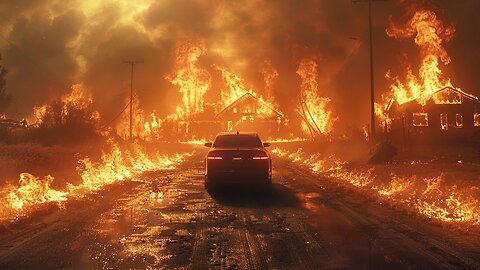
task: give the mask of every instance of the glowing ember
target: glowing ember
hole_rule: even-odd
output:
[[[300,62],[297,73],[302,79],[301,88],[300,105],[298,109],[303,121],[302,124],[302,128],[306,134],[310,134],[312,137],[316,137],[317,135],[330,133],[332,130],[333,124],[336,119],[331,111],[326,108],[330,102],[330,99],[318,96],[318,84],[317,63],[312,59],[305,59]]]
[[[480,202],[474,194],[478,193],[477,187],[469,187],[459,188],[456,186],[449,186],[443,183],[443,175],[433,178],[401,177],[393,174],[390,179],[377,179],[372,168],[365,171],[357,170],[351,170],[346,167],[347,163],[341,161],[333,156],[322,158],[320,154],[310,155],[305,154],[301,148],[294,152],[290,152],[276,148],[271,151],[278,156],[289,159],[296,163],[307,167],[314,173],[320,174],[339,183],[344,183],[368,191],[373,195],[384,201],[405,206],[409,209],[430,218],[446,222],[460,222],[472,225],[480,225]]]

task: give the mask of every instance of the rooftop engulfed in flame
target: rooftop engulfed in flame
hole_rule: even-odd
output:
[[[432,10],[424,10],[416,12],[410,20],[402,27],[391,25],[387,30],[387,35],[394,38],[401,39],[414,38],[415,44],[419,47],[420,51],[421,65],[416,76],[410,67],[408,67],[406,81],[402,82],[398,77],[392,77],[389,71],[386,77],[395,80],[391,86],[390,91],[390,96],[394,98],[400,105],[411,100],[418,100],[421,104],[425,104],[426,100],[432,97],[433,93],[440,89],[448,86],[453,87],[449,78],[445,78],[439,64],[447,65],[452,61],[443,46],[443,42],[448,41],[452,38],[455,31],[454,26],[445,27],[443,23]]]

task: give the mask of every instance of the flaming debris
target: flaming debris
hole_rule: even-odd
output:
[[[301,77],[302,83],[301,82],[300,104],[298,110],[302,120],[302,128],[305,133],[309,134],[313,137],[323,134],[327,134],[331,132],[336,119],[331,111],[327,107],[330,102],[330,98],[320,97],[318,94],[318,84],[317,63],[312,59],[303,59],[300,63],[296,73]]]
[[[21,173],[18,186],[12,185],[3,186],[0,190],[0,203],[2,207],[0,210],[0,222],[11,222],[23,216],[28,216],[29,214],[45,204],[52,203],[63,207],[63,203],[69,200],[82,197],[117,182],[134,179],[143,172],[153,170],[166,170],[173,169],[187,157],[192,155],[192,153],[187,153],[171,155],[162,155],[158,153],[148,156],[140,146],[136,145],[130,150],[123,150],[116,144],[111,141],[110,142],[112,148],[110,152],[103,153],[100,162],[94,162],[88,157],[78,161],[77,171],[81,178],[82,182],[80,185],[67,184],[67,189],[64,191],[57,190],[51,187],[54,178],[50,176],[42,178],[36,177],[28,173]]]
[[[351,170],[347,168],[348,163],[340,160],[333,156],[323,158],[318,154],[308,156],[301,148],[294,152],[290,152],[277,148],[271,151],[278,156],[289,159],[296,163],[306,166],[314,173],[326,176],[334,180],[339,183],[344,183],[368,191],[382,200],[390,203],[404,206],[422,215],[438,220],[446,222],[458,222],[473,225],[480,225],[480,200],[474,195],[478,193],[478,188],[474,187],[467,187],[461,188],[455,185],[451,186],[444,184],[443,175],[437,177],[431,178],[404,177],[393,175],[385,183],[385,179],[379,179],[375,175],[372,169],[364,171],[355,169]]]

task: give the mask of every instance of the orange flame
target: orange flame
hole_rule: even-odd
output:
[[[244,82],[239,76],[228,70],[226,68],[215,65],[215,68],[221,72],[226,88],[222,89],[221,94],[221,98],[222,106],[225,107],[229,105],[247,93],[253,93],[253,91],[249,90],[245,87]]]
[[[231,104],[244,95],[248,93],[252,94],[255,97],[257,97],[261,105],[264,105],[256,109],[258,113],[268,113],[270,109],[274,109],[279,107],[274,103],[264,99],[263,96],[258,96],[255,92],[250,89],[247,89],[245,85],[244,80],[234,73],[226,69],[226,68],[215,65],[215,68],[221,72],[226,88],[221,90],[221,99],[222,107],[226,107]]]
[[[302,78],[301,89],[301,98],[298,110],[303,121],[302,124],[302,128],[304,132],[313,136],[330,133],[332,130],[333,124],[336,119],[331,111],[326,108],[330,102],[330,98],[320,97],[318,94],[318,84],[317,63],[312,59],[303,59],[300,63],[296,73]]]
[[[444,77],[439,65],[441,63],[448,65],[451,60],[442,44],[444,41],[448,41],[452,38],[455,31],[454,26],[445,27],[442,21],[437,18],[436,14],[432,11],[426,10],[416,12],[412,18],[403,27],[391,26],[386,31],[388,36],[396,38],[410,38],[414,37],[415,44],[420,47],[421,65],[418,72],[418,77],[414,75],[409,66],[406,78],[406,83],[402,83],[397,77],[392,77],[389,71],[385,76],[396,81],[391,86],[391,96],[397,101],[402,104],[415,99],[419,101],[419,103],[424,105],[434,92],[446,86],[452,86],[450,80]]]
[[[210,89],[211,81],[211,77],[208,71],[198,67],[198,61],[200,57],[206,53],[206,46],[204,40],[198,39],[192,39],[177,44],[174,51],[174,69],[172,73],[165,78],[174,85],[179,86],[179,90],[182,95],[182,104],[176,107],[176,112],[162,119],[158,118],[153,111],[146,117],[145,112],[140,108],[140,104],[138,98],[134,99],[133,107],[134,115],[133,135],[148,141],[157,140],[163,136],[162,125],[168,122],[173,121],[178,122],[192,119],[195,115],[204,112],[204,97],[206,92]],[[122,120],[118,126],[118,134],[125,137],[129,134],[129,114],[123,114]]]
[[[51,125],[56,124],[51,121],[60,121],[60,123],[65,123],[69,115],[72,110],[83,111],[88,114],[86,120],[97,122],[100,120],[100,115],[98,111],[92,109],[93,107],[93,100],[91,95],[87,94],[83,85],[81,84],[76,84],[71,86],[71,92],[61,97],[59,100],[61,108],[59,112],[55,111],[57,105],[51,104],[46,104],[39,106],[35,106],[33,110],[33,116],[28,120],[38,126],[43,125]]]
[[[150,155],[145,154],[145,150],[140,148],[137,144],[132,150],[121,150],[119,146],[110,141],[112,150],[103,154],[100,162],[93,162],[89,157],[79,160],[77,171],[83,182],[79,185],[67,184],[67,191],[61,191],[50,188],[54,178],[50,176],[39,178],[27,173],[22,173],[20,176],[19,186],[9,185],[0,189],[0,202],[2,206],[0,210],[0,222],[12,222],[20,217],[28,215],[38,208],[48,203],[54,203],[60,206],[64,202],[72,198],[84,197],[92,192],[103,188],[108,185],[121,181],[133,179],[143,172],[153,170],[164,170],[173,169],[187,157],[192,155],[192,153],[175,154],[170,156],[157,153]]]
[[[275,101],[273,92],[275,79],[276,80],[277,79],[279,75],[277,71],[273,66],[271,62],[272,61],[265,61],[261,67],[261,73],[262,73],[264,77],[265,89],[265,100],[270,103],[274,103],[274,101]]]
[[[320,174],[340,183],[344,183],[369,192],[372,196],[376,196],[383,201],[408,207],[409,209],[427,217],[445,222],[457,222],[472,225],[480,225],[480,202],[477,197],[478,192],[478,188],[474,187],[468,187],[448,186],[443,183],[443,175],[432,178],[402,177],[403,176],[392,175],[390,179],[378,179],[374,173],[373,167],[365,170],[353,169],[348,169],[348,163],[336,158],[333,156],[323,158],[320,154],[308,155],[300,148],[295,152],[291,152],[277,148],[271,151],[278,156],[289,159],[294,162],[305,166],[315,173]]]
[[[7,189],[6,204],[2,204],[3,207],[10,208],[11,211],[16,211],[33,206],[34,205],[49,202],[55,202],[59,203],[65,201],[67,193],[55,190],[50,187],[54,179],[53,177],[47,176],[41,179],[27,173],[20,174],[19,187],[17,188],[10,186]]]
[[[211,83],[211,76],[207,70],[199,68],[197,63],[200,56],[204,55],[206,52],[206,46],[204,40],[196,39],[198,40],[190,40],[177,44],[174,52],[175,66],[173,74],[166,77],[171,83],[180,87],[180,91],[183,95],[182,99],[183,103],[183,106],[177,106],[177,116],[181,119],[187,119],[191,116],[197,113],[203,112],[204,95],[210,87]]]

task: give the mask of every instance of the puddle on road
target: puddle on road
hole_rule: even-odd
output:
[[[297,193],[296,195],[304,209],[308,210],[307,224],[313,228],[317,233],[315,234],[319,237],[331,247],[332,253],[331,259],[328,263],[333,267],[337,267],[342,266],[348,268],[354,266],[359,268],[400,269],[404,267],[400,262],[391,255],[386,253],[377,247],[377,229],[371,226],[356,224],[347,216],[345,211],[326,206],[322,202],[322,196],[318,193]]]
[[[179,184],[177,179],[173,180],[169,177],[162,177],[154,181],[146,182],[130,198],[122,199],[116,208],[101,217],[94,229],[103,243],[103,248],[99,248],[100,256],[107,259],[100,260],[106,262],[104,267],[124,268],[144,266],[148,268],[164,267],[170,261],[175,261],[177,266],[190,263],[187,254],[191,254],[193,234],[189,231],[189,224],[195,221],[195,211],[202,208],[200,201],[195,204],[190,204],[189,194]],[[185,182],[186,177],[178,177]],[[110,253],[115,249],[114,256]],[[148,190],[147,193],[141,190]]]

